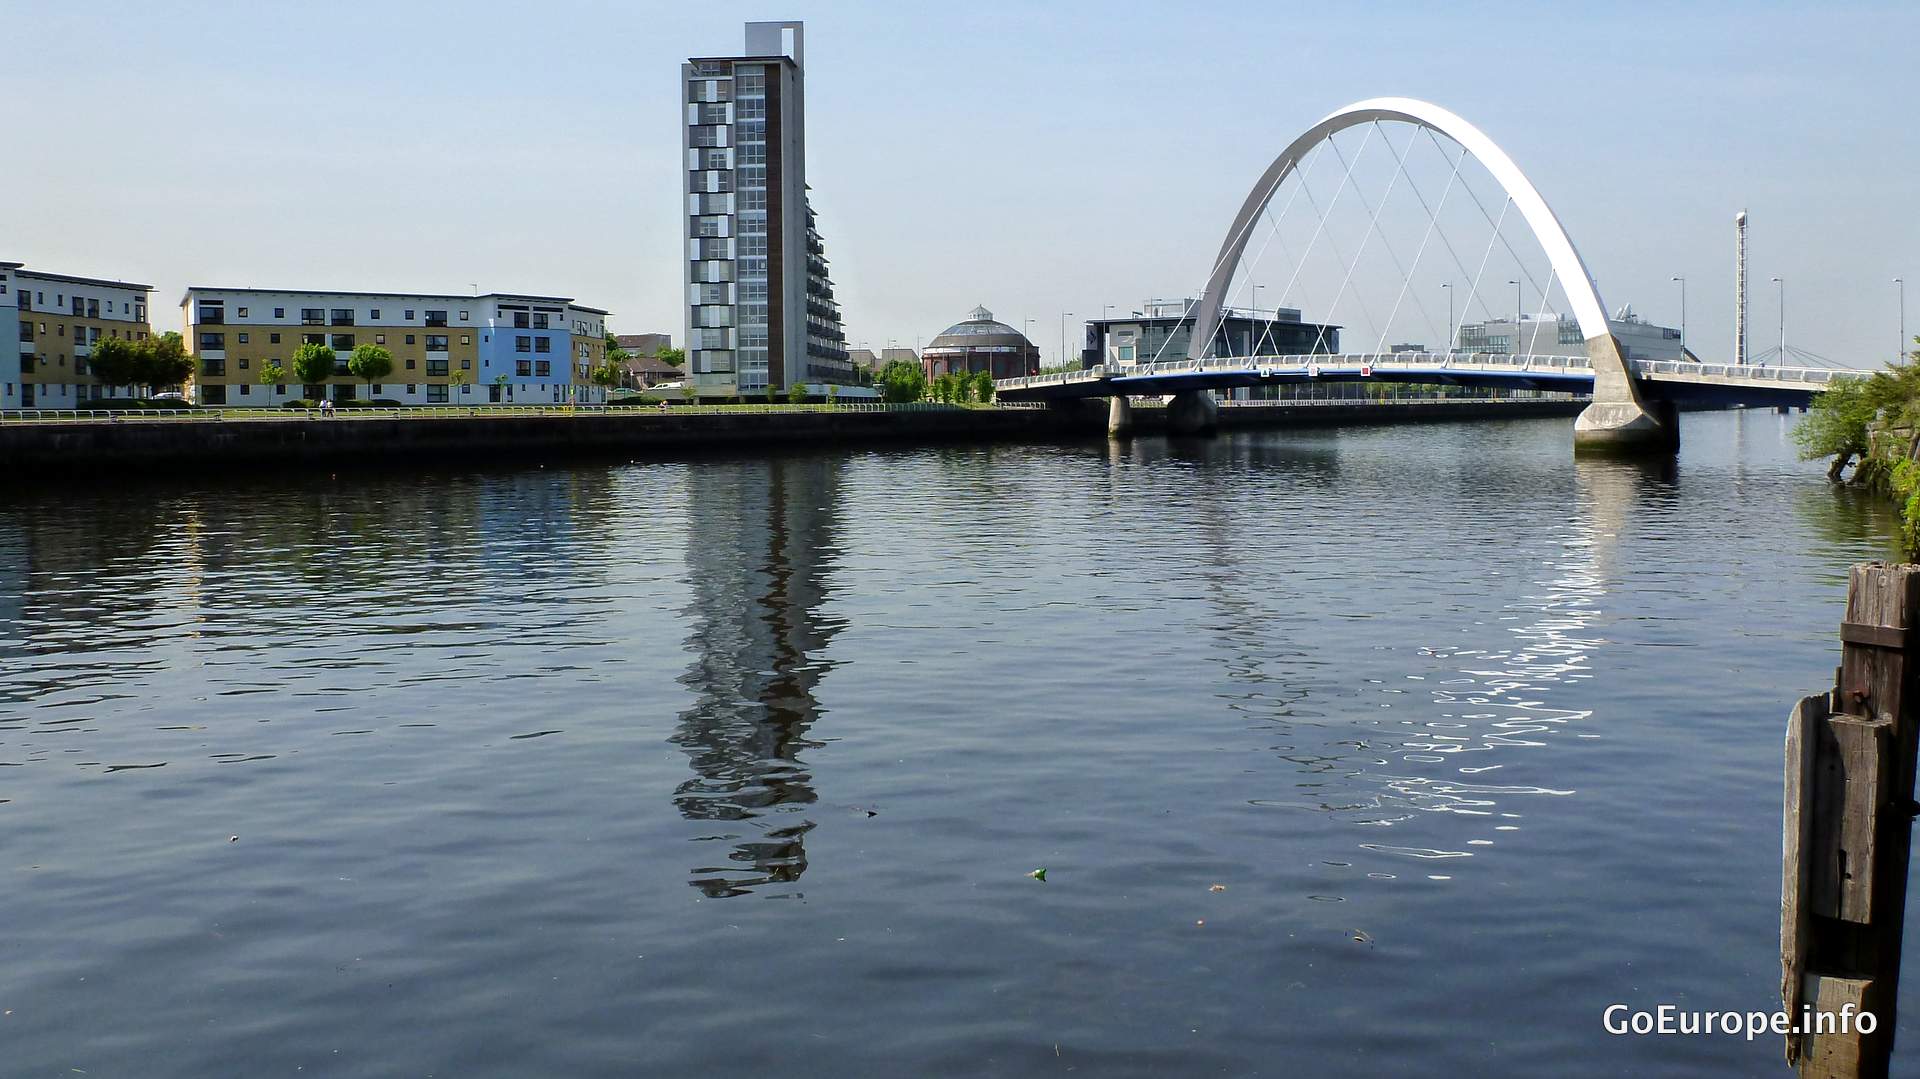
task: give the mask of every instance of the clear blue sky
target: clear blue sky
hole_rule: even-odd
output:
[[[809,177],[852,342],[913,344],[984,303],[1006,322],[1036,319],[1033,335],[1052,358],[1061,314],[1196,292],[1239,200],[1276,151],[1322,115],[1352,100],[1389,94],[1426,98],[1469,118],[1505,147],[1555,207],[1614,306],[1630,301],[1654,320],[1677,320],[1674,274],[1686,274],[1696,350],[1720,359],[1731,327],[1731,214],[1751,210],[1756,343],[1770,343],[1776,318],[1770,276],[1786,277],[1793,344],[1857,364],[1890,357],[1896,333],[1894,275],[1912,281],[1909,324],[1920,333],[1920,137],[1915,134],[1920,8],[1916,3],[1471,5],[1427,4],[816,3],[723,5],[341,1],[319,6],[218,3],[8,4],[3,21],[12,42],[6,75],[10,152],[0,175],[0,257],[55,271],[145,280],[159,287],[156,322],[170,328],[181,288],[195,284],[441,291],[522,290],[565,294],[613,310],[616,330],[681,332],[677,63],[689,56],[737,52],[744,19],[807,21]]]

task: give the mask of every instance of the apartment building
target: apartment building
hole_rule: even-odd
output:
[[[748,394],[802,384],[821,394],[828,384],[851,385],[858,381],[850,361],[824,249],[807,195],[805,156],[803,24],[797,22],[747,22],[743,56],[690,58],[682,67],[682,150],[685,168],[686,334],[689,372],[702,396]]]
[[[463,296],[428,294],[193,287],[181,299],[188,348],[197,361],[189,398],[202,405],[279,405],[293,399],[380,399],[410,405],[604,403],[605,389],[591,382],[591,371],[604,362],[607,312],[565,298],[503,293]],[[325,345],[335,354],[335,370],[323,383],[301,384],[291,367],[294,352],[307,342]],[[347,364],[355,348],[369,344],[385,347],[394,357],[392,373],[371,386],[351,373]],[[277,381],[262,380],[276,363],[284,373]]]
[[[134,388],[105,386],[90,372],[87,361],[92,345],[105,338],[144,340],[149,337],[148,300],[152,286],[31,270],[17,262],[0,262],[0,340],[17,341],[18,362],[0,370],[0,409],[83,407],[95,401],[132,396]]]

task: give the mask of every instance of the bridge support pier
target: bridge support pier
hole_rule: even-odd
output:
[[[1177,393],[1167,405],[1167,428],[1171,435],[1196,435],[1213,433],[1218,427],[1218,404],[1207,390],[1194,390]]]
[[[1107,425],[1107,432],[1110,437],[1117,438],[1131,435],[1134,424],[1132,408],[1129,398],[1123,394],[1117,394],[1110,398]]]
[[[1595,379],[1593,401],[1576,419],[1573,442],[1576,452],[1617,455],[1672,454],[1680,448],[1677,410],[1671,402],[1644,399],[1612,334],[1590,338],[1586,344]]]

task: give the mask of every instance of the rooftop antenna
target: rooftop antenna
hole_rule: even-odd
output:
[[[1748,355],[1747,341],[1748,319],[1747,244],[1747,212],[1743,209],[1736,214],[1735,221],[1737,237],[1736,254],[1736,298],[1734,360],[1735,365],[1746,365]]]

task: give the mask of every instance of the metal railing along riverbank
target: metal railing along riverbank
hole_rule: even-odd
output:
[[[519,405],[356,407],[331,410],[312,408],[212,408],[124,410],[104,409],[28,409],[0,410],[0,424],[77,422],[166,423],[219,421],[268,422],[287,420],[321,420],[343,422],[364,419],[412,419],[619,416],[644,417],[666,415],[691,417],[751,414],[858,413],[901,412],[948,413],[974,411],[1045,409],[1045,402],[998,402],[988,405],[963,405],[928,402],[900,403],[852,402],[840,404],[778,404],[676,405],[664,410],[647,406],[567,405]]]

